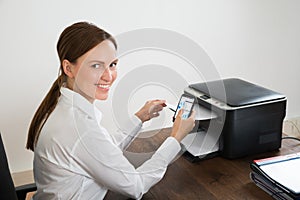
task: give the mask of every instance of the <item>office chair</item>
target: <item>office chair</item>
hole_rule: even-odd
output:
[[[2,138],[0,132],[0,178],[1,182],[0,189],[0,199],[3,200],[25,200],[27,192],[36,191],[36,186],[33,182],[33,184],[28,184],[17,187],[15,187],[12,179],[7,160],[6,154],[3,143]]]

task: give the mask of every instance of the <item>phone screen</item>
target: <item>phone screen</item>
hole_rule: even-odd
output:
[[[175,119],[179,111],[179,110],[183,108],[182,118],[185,119],[187,119],[190,115],[193,108],[194,103],[195,99],[193,97],[185,96],[187,95],[182,95],[179,102],[175,113],[174,118]]]

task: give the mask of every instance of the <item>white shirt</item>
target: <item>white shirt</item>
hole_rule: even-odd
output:
[[[129,162],[123,154],[122,149],[125,148],[138,132],[143,124],[135,115],[132,119],[135,125],[129,123],[130,127],[125,127],[122,131],[118,131],[115,137],[99,124],[102,116],[101,112],[92,104],[80,95],[66,88],[61,88],[61,95],[56,107],[49,117],[41,131],[34,153],[34,175],[37,186],[37,192],[32,199],[65,199],[96,200],[103,199],[108,189],[134,198],[138,199],[163,177],[168,165],[181,149],[180,145],[175,138],[169,136],[151,158],[135,169],[133,165]]]

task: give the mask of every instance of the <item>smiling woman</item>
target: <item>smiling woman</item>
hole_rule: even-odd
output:
[[[90,101],[92,103],[95,99],[102,100],[106,100],[108,96],[109,89],[112,84],[117,77],[117,73],[116,66],[118,61],[116,58],[116,50],[114,45],[110,40],[105,40],[77,59],[76,63],[72,63],[65,59],[64,58],[62,65],[64,73],[68,76],[67,83],[67,87],[80,94]]]
[[[181,148],[179,143],[194,127],[194,112],[189,119],[182,119],[180,113],[176,119],[171,134],[149,160],[136,169],[123,154],[122,150],[135,138],[141,128],[143,123],[159,115],[165,104],[165,100],[150,100],[132,117],[128,127],[124,127],[115,134],[110,134],[100,123],[103,114],[94,105],[94,100],[106,100],[111,86],[117,77],[117,72],[116,68],[118,60],[116,56],[117,45],[111,35],[94,25],[86,22],[79,22],[68,27],[62,32],[57,45],[57,49],[61,63],[60,68],[61,73],[34,115],[29,130],[27,144],[27,148],[34,151],[34,174],[37,190],[32,199],[103,199],[108,189],[138,199],[163,177],[169,164],[179,152]]]
[[[114,46],[116,52],[117,45],[113,37],[108,33],[94,25],[84,22],[80,22],[66,28],[62,33],[57,44],[57,51],[61,62],[60,69],[61,74],[59,76],[53,84],[50,90],[43,101],[35,114],[30,126],[29,130],[27,143],[26,147],[29,149],[34,150],[34,146],[36,145],[40,132],[44,124],[51,113],[54,109],[56,105],[61,94],[60,89],[62,85],[67,83],[67,87],[72,90],[75,78],[72,70],[75,70],[75,66],[79,58],[88,56],[84,54],[90,54],[89,50],[97,47],[94,46],[100,45],[102,41],[109,40]],[[76,71],[78,71],[82,68],[77,66]]]

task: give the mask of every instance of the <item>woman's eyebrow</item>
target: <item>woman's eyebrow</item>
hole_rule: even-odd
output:
[[[91,63],[96,62],[104,65],[105,63],[105,62],[97,60],[92,60],[87,63]]]
[[[119,60],[117,57],[116,59],[111,62],[112,63],[120,61]]]

